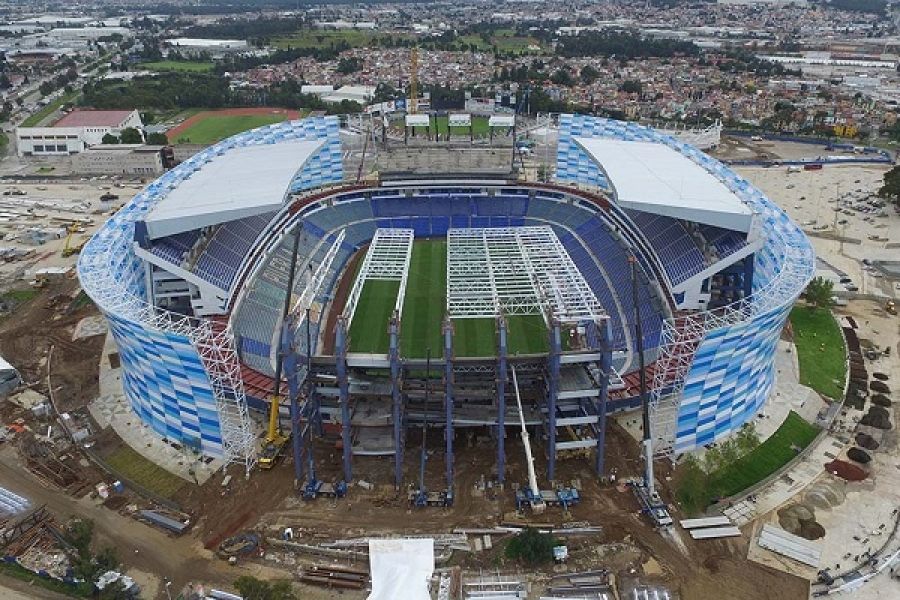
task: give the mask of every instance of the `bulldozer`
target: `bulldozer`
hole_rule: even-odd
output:
[[[898,313],[895,301],[893,300],[888,300],[885,305],[884,309],[888,314],[893,315],[897,315]]]

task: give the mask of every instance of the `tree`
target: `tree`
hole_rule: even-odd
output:
[[[818,308],[829,308],[832,304],[833,283],[818,276],[811,280],[806,289],[805,294],[807,303]]]
[[[621,86],[621,90],[626,93],[633,93],[640,94],[642,89],[641,82],[634,80],[625,80]]]
[[[103,136],[102,140],[101,140],[103,144],[119,144],[120,142],[119,138],[111,133],[108,133]]]
[[[558,543],[551,534],[541,533],[535,529],[526,527],[516,536],[509,541],[504,552],[508,558],[521,560],[530,566],[548,562],[553,559],[553,549]]]
[[[270,582],[264,581],[251,576],[241,576],[236,579],[234,583],[235,587],[245,600],[297,600],[297,596],[293,592],[290,582],[285,580]]]
[[[885,198],[889,198],[893,197],[898,205],[900,205],[900,166],[895,166],[884,175],[883,185],[881,187],[878,191],[878,196]]]
[[[121,133],[121,143],[126,144],[141,144],[144,142],[143,137],[141,133],[138,129],[134,128],[125,128]]]
[[[146,143],[152,145],[168,145],[168,140],[166,134],[158,132],[156,133],[151,133],[147,134],[146,139]]]
[[[580,72],[580,76],[583,82],[587,84],[593,83],[600,75],[600,73],[597,69],[590,65],[585,65]]]

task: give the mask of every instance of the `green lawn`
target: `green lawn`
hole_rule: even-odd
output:
[[[163,497],[170,498],[184,485],[186,481],[148,460],[128,446],[122,446],[104,459],[110,467],[135,483]]]
[[[232,115],[220,115],[210,114],[209,116],[199,121],[178,135],[176,140],[169,140],[176,143],[188,143],[205,145],[212,144],[233,135],[255,128],[287,120],[286,114]]]
[[[63,95],[40,110],[27,117],[20,125],[22,127],[34,127],[39,126],[42,121],[65,104],[69,102],[73,102],[77,97],[79,92],[74,90],[72,93]]]
[[[773,435],[747,454],[728,465],[706,475],[698,467],[683,475],[678,485],[677,496],[689,515],[701,511],[718,498],[728,497],[739,493],[769,476],[791,460],[801,450],[810,444],[819,432],[819,428],[807,422],[795,412],[791,411],[785,420]]]
[[[792,311],[790,315],[798,357],[801,383],[810,387],[821,394],[833,399],[838,399],[842,397],[846,373],[846,356],[842,337],[839,327],[830,311],[798,305]]]
[[[350,350],[356,352],[387,354],[389,347],[389,335],[388,331],[389,321],[395,305],[399,287],[399,281],[369,280],[364,284],[350,328]]]
[[[336,47],[345,42],[349,48],[369,46],[377,34],[369,31],[357,30],[328,30],[315,29],[311,30],[301,30],[290,35],[273,38],[273,45],[279,49],[298,48],[309,48],[326,49],[332,46]],[[393,37],[410,37],[389,34]]]
[[[0,562],[0,574],[23,581],[36,588],[41,588],[53,592],[75,598],[90,598],[94,595],[93,585],[86,582],[71,584],[46,576],[40,576],[14,562]],[[13,597],[24,597],[15,594]],[[39,594],[31,597],[40,597]]]
[[[145,62],[138,65],[139,68],[161,72],[173,71],[186,72],[210,72],[214,67],[214,63],[210,61],[192,61],[170,60],[162,60],[164,61]]]
[[[454,351],[457,356],[494,356],[497,352],[496,325],[495,319],[454,319]],[[549,347],[548,331],[541,315],[517,315],[507,317],[508,335],[508,351],[510,355],[523,354],[546,353]]]
[[[426,348],[430,347],[433,357],[443,357],[442,321],[446,313],[446,264],[447,248],[446,239],[439,240],[416,240],[413,247],[403,312],[401,320],[401,351],[403,356],[411,358],[425,358]]]
[[[473,135],[476,137],[487,137],[490,130],[487,117],[472,116],[472,123]],[[447,134],[449,116],[438,116],[433,119],[433,126],[436,127],[438,133],[443,134]],[[458,127],[454,127],[452,132],[454,136],[469,136],[468,128]]]

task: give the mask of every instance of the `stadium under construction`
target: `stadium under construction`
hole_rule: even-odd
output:
[[[445,490],[454,490],[454,445],[471,435],[488,436],[495,442],[495,481],[506,480],[506,437],[523,430],[544,453],[547,481],[556,481],[556,459],[572,453],[586,456],[603,476],[606,415],[641,407],[641,379],[646,380],[654,455],[672,456],[722,439],[759,413],[773,387],[775,346],[788,312],[814,272],[814,252],[801,230],[774,204],[731,170],[682,140],[636,124],[578,115],[559,115],[539,131],[547,174],[530,178],[514,133],[499,151],[515,169],[479,169],[460,159],[454,168],[364,170],[368,153],[380,143],[371,131],[336,117],[311,118],[268,126],[235,136],[199,153],[154,182],[117,213],[84,247],[77,266],[82,285],[108,318],[122,360],[124,392],[139,418],[167,439],[253,470],[261,445],[257,418],[285,388],[287,401],[275,415],[274,428],[289,432],[296,481],[310,480],[316,439],[340,449],[344,481],[352,481],[359,456],[391,461],[394,485],[404,486],[404,447],[427,432],[443,436]],[[495,153],[475,144],[444,145],[447,153]]]

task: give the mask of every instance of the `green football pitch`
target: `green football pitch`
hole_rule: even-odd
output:
[[[410,358],[425,358],[429,347],[434,358],[443,357],[442,323],[446,312],[446,270],[447,248],[446,239],[434,240],[415,240],[413,248],[401,321],[400,351],[403,357]],[[389,350],[388,324],[399,289],[398,282],[380,281],[367,281],[362,291],[350,330],[350,347],[352,352],[385,353]],[[496,356],[496,327],[494,319],[454,319],[454,354],[459,357],[484,356]],[[542,317],[537,315],[508,316],[508,352],[514,355],[546,352],[548,348],[548,333]]]

